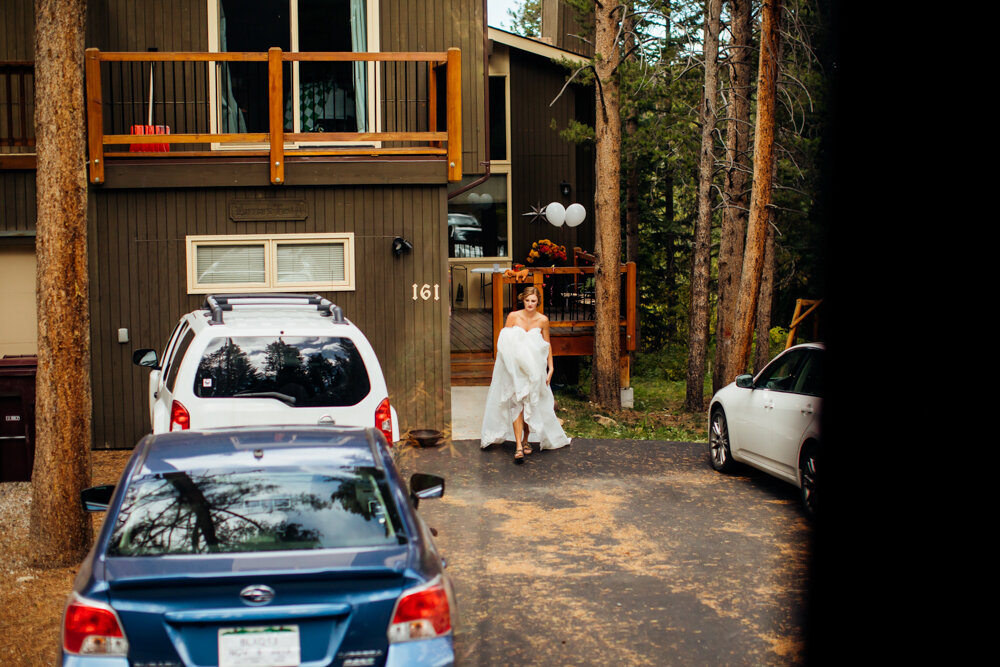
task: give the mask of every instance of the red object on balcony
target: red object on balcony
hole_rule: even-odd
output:
[[[170,127],[165,125],[131,125],[131,135],[157,135],[170,134]],[[154,143],[150,144],[130,144],[130,152],[169,152],[169,144],[165,143]]]

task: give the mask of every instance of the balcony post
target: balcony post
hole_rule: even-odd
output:
[[[100,67],[100,51],[96,48],[87,48],[85,52],[86,97],[88,140],[88,164],[90,175],[90,182],[94,184],[104,183],[103,122],[102,93]]]
[[[635,262],[628,262],[626,265],[626,335],[626,347],[628,351],[635,351],[637,347],[637,266]]]
[[[451,183],[460,181],[462,176],[462,135],[461,54],[460,49],[453,47],[447,50],[447,121],[448,143],[447,151],[448,169],[448,179]]]
[[[268,78],[269,114],[270,180],[272,184],[281,185],[285,183],[284,172],[285,163],[283,151],[284,147],[283,130],[283,111],[282,52],[280,48],[271,47],[268,52]]]

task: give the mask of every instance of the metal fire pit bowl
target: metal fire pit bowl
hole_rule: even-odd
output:
[[[409,431],[409,439],[415,441],[420,447],[428,447],[437,445],[443,437],[443,433],[439,430],[427,429],[415,429]]]

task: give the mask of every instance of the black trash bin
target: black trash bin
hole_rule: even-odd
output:
[[[37,355],[7,355],[0,359],[0,482],[17,481],[30,481],[34,459],[35,431],[35,381],[37,366]]]

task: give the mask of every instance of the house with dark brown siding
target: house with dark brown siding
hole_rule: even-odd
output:
[[[593,161],[588,148],[563,141],[557,132],[573,118],[593,116],[593,91],[573,85],[557,98],[569,72],[552,59],[579,57],[553,40],[530,40],[485,26],[485,0],[174,0],[104,0],[88,4],[85,68],[88,139],[88,206],[94,448],[130,448],[148,430],[147,371],[130,363],[133,348],[162,347],[181,314],[199,308],[209,292],[260,291],[321,293],[368,335],[383,366],[402,432],[417,428],[450,428],[454,313],[492,307],[487,290],[493,274],[473,270],[523,263],[533,241],[544,236],[570,247],[591,248],[594,223],[558,228],[525,213],[553,201],[592,208]],[[34,334],[34,185],[32,0],[6,0],[0,9],[0,279],[0,356],[35,353]],[[290,251],[328,253],[336,259],[322,276],[277,270],[278,257]],[[409,252],[393,253],[394,239],[409,241]],[[452,230],[470,222],[458,244]]]

